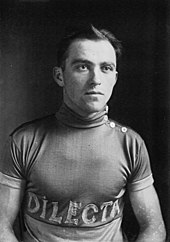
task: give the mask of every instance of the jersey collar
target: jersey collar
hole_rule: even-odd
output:
[[[85,118],[76,113],[63,103],[60,108],[59,110],[56,114],[56,118],[62,123],[68,126],[78,128],[89,128],[96,127],[102,125],[106,123],[108,119],[107,112],[108,114],[108,106],[105,106],[105,108],[99,112],[98,112],[91,118]]]

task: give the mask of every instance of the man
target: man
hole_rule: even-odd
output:
[[[123,214],[124,198],[125,191],[128,192],[133,209],[140,226],[140,232],[136,241],[146,242],[161,242],[165,240],[165,230],[157,195],[153,186],[153,180],[146,148],[144,143],[140,136],[130,129],[122,126],[107,118],[107,104],[117,80],[117,59],[120,52],[120,44],[112,34],[105,30],[99,30],[91,25],[84,30],[70,34],[63,39],[59,46],[58,59],[58,67],[54,67],[54,78],[58,85],[63,87],[63,104],[55,116],[51,116],[25,124],[14,131],[10,137],[8,148],[0,167],[0,181],[1,185],[0,206],[0,242],[16,242],[12,227],[22,202],[24,222],[23,241],[28,242],[42,241],[47,242],[81,241],[86,242],[116,242],[125,241],[121,226]]]

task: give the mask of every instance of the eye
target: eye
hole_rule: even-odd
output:
[[[105,66],[101,66],[103,67],[101,68],[103,72],[107,73],[113,71],[114,70],[112,66],[110,65],[103,65]]]
[[[84,64],[80,64],[76,66],[76,69],[81,72],[86,71],[88,70],[88,66]]]

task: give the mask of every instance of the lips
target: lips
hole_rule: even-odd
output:
[[[104,95],[102,92],[98,91],[89,91],[84,94],[88,95]]]

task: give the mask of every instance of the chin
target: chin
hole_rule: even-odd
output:
[[[96,105],[98,104],[93,105],[95,104],[91,105],[92,104],[88,105],[88,108],[87,109],[89,113],[92,113],[99,112],[104,109],[105,105],[106,104],[101,105],[101,104]]]

